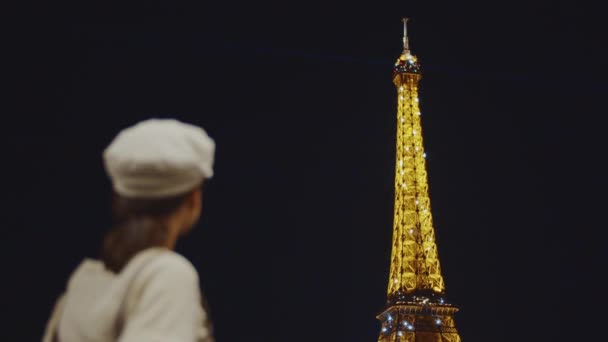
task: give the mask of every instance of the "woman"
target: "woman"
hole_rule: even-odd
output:
[[[171,119],[150,119],[121,131],[103,153],[104,166],[113,186],[114,194],[112,206],[115,223],[104,239],[101,260],[85,259],[71,276],[66,291],[57,302],[46,328],[42,342],[133,341],[213,342],[208,316],[203,307],[197,272],[189,261],[173,251],[177,239],[189,231],[199,219],[202,203],[202,188],[204,180],[212,177],[215,144],[202,128]]]

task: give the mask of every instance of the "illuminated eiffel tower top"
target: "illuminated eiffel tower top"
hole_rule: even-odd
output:
[[[396,152],[395,195],[392,254],[388,292],[389,297],[399,293],[404,294],[431,291],[440,294],[444,292],[444,282],[441,274],[431,212],[422,132],[418,93],[418,83],[421,77],[420,68],[416,57],[410,53],[407,35],[406,20],[404,18],[404,50],[395,64],[393,80],[398,92],[397,143]]]
[[[407,19],[404,19],[403,51],[395,63],[393,74],[393,81],[397,89],[398,102],[394,216],[392,248],[386,310],[376,317],[383,323],[378,341],[384,342],[403,341],[413,342],[440,341],[460,341],[452,316],[458,309],[447,303],[443,297],[445,286],[441,271],[432,218],[422,132],[418,93],[418,84],[421,78],[421,72],[417,57],[411,54],[407,34]]]

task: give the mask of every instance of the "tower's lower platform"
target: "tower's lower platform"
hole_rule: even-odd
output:
[[[432,303],[426,304],[419,304],[409,303],[407,304],[395,304],[390,306],[383,312],[377,316],[381,323],[381,329],[378,342],[460,342],[461,340],[454,323],[453,314],[459,310],[452,306]]]

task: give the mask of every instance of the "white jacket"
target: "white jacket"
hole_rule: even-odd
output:
[[[85,259],[74,272],[70,278],[66,291],[58,300],[46,328],[42,342],[179,342],[213,342],[207,315],[202,307],[198,275],[191,263],[182,256],[170,250],[162,248],[150,248],[135,255],[119,274],[108,272],[101,261]]]

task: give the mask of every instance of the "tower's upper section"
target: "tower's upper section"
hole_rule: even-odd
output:
[[[420,74],[420,66],[416,56],[412,55],[409,49],[409,45],[407,33],[407,24],[408,18],[403,18],[404,29],[403,38],[403,51],[397,60],[394,67],[394,74],[403,74],[407,73],[412,74]]]
[[[397,127],[395,177],[395,209],[391,263],[388,291],[389,301],[393,303],[422,300],[430,300],[432,296],[444,294],[444,286],[436,244],[431,211],[426,166],[426,155],[423,144],[421,115],[418,94],[418,83],[421,77],[416,58],[410,53],[407,38],[406,25],[407,19],[404,19],[404,51],[398,60],[394,70],[393,80],[397,91]]]

